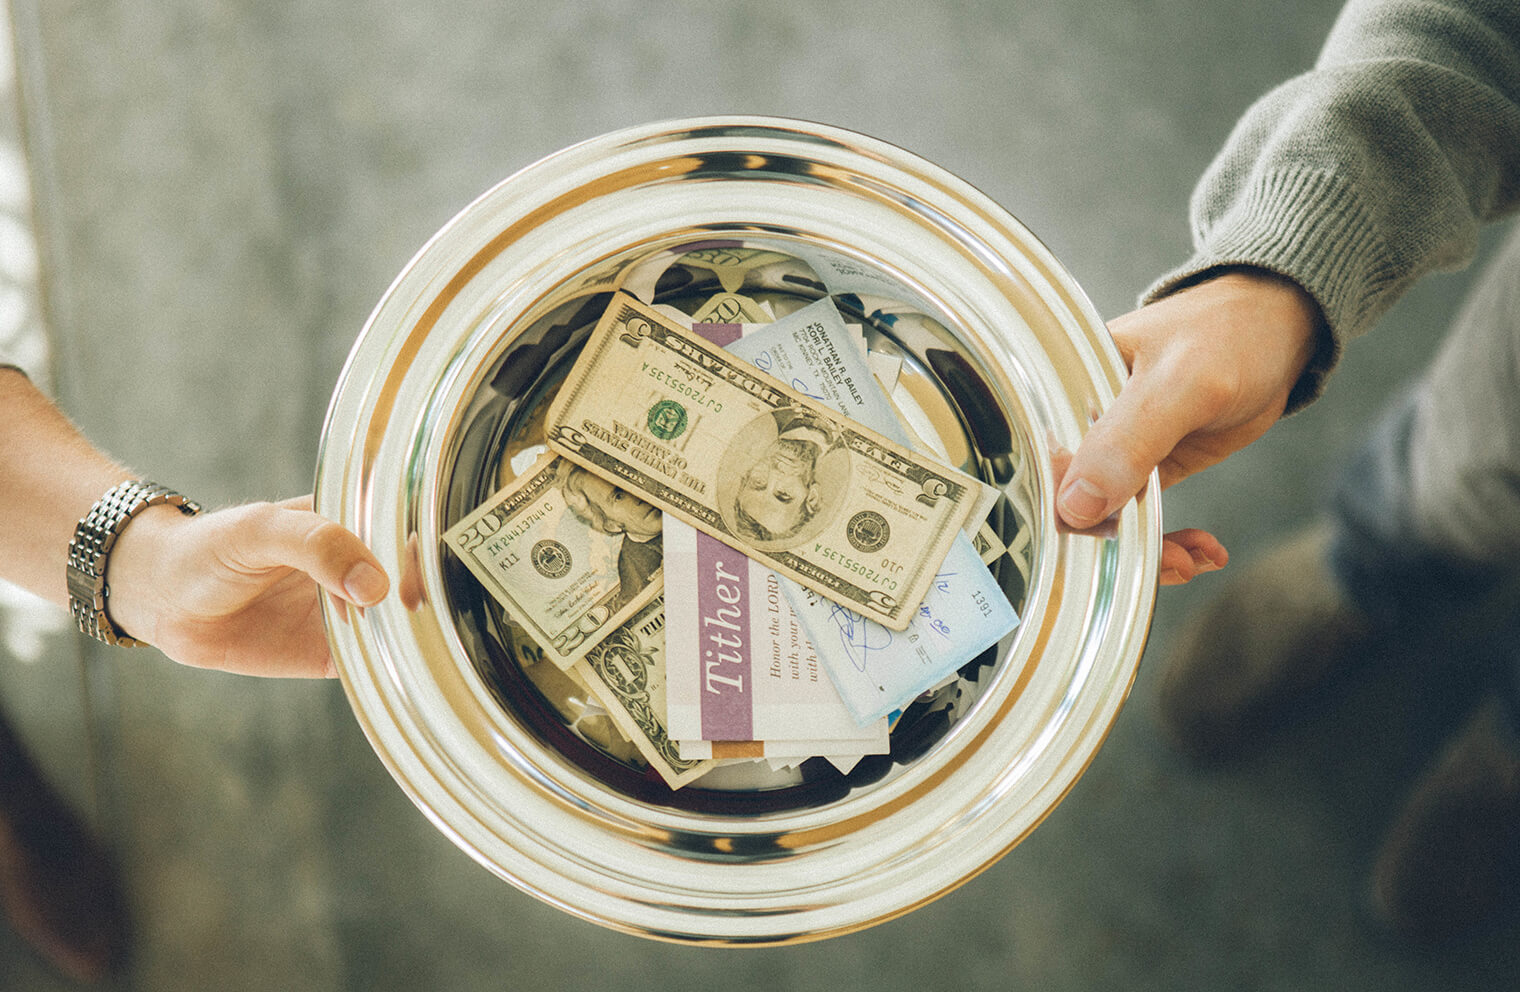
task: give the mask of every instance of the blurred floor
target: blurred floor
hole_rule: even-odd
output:
[[[1109,318],[1187,251],[1186,198],[1195,178],[1253,97],[1310,64],[1338,6],[1331,0],[1255,4],[1172,0],[1135,4],[1036,2],[610,2],[157,0],[12,0],[58,394],[89,435],[143,473],[214,503],[308,492],[324,405],[358,327],[396,272],[441,223],[496,180],[562,145],[633,122],[717,112],[771,113],[827,121],[894,141],[961,174],[1018,215],[1057,253]],[[1163,594],[1141,678],[1109,742],[1067,800],[1025,844],[963,889],[894,923],[819,945],[729,954],[648,943],[576,921],[500,883],[458,851],[411,806],[368,748],[337,685],[256,681],[182,670],[150,652],[114,653],[44,628],[39,661],[0,656],[0,697],[55,777],[111,841],[128,877],[139,942],[123,990],[687,989],[1022,988],[1077,990],[1515,988],[1520,927],[1513,918],[1442,951],[1418,953],[1377,938],[1360,915],[1361,880],[1380,830],[1453,709],[1410,658],[1404,676],[1317,709],[1274,751],[1231,771],[1197,773],[1167,751],[1152,724],[1154,681],[1178,622],[1215,578]],[[1421,364],[1468,278],[1429,279],[1346,361],[1326,398],[1244,454],[1167,495],[1168,523],[1210,527],[1246,562],[1316,507],[1332,468],[1393,388]],[[10,934],[0,930],[0,988],[67,989]]]

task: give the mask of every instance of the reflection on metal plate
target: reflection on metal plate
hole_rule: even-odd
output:
[[[1154,599],[1161,530],[1155,483],[1123,511],[1111,537],[1056,532],[1049,452],[1075,443],[1117,390],[1124,369],[1101,321],[1057,261],[1014,219],[965,183],[907,152],[852,132],[771,118],[712,118],[638,127],[572,147],[502,182],[453,219],[402,272],[361,333],[333,397],[320,451],[317,509],[360,534],[408,591],[328,629],[354,713],[402,789],[464,849],[497,875],[584,918],[646,937],[733,945],[790,942],[842,934],[891,918],[955,888],[1014,847],[1074,784],[1111,727],[1135,673]],[[676,792],[665,786],[573,679],[560,673],[442,545],[439,536],[542,452],[544,409],[615,288],[689,316],[716,292],[735,293],[778,317],[827,295],[898,372],[893,398],[913,432],[950,463],[1003,490],[988,520],[1008,549],[993,569],[1023,621],[1007,638],[905,711],[891,733],[891,751],[841,768],[821,758],[775,771],[763,761],[719,768]],[[744,249],[762,263],[741,273],[712,250],[679,262],[694,245]]]

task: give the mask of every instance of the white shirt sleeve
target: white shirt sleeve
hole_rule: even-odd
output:
[[[0,340],[0,368],[13,368],[18,369],[35,381],[40,380],[39,370],[45,365],[45,359],[40,359],[35,355],[28,355],[23,348],[15,346],[10,342],[5,340]]]
[[[12,67],[0,62],[0,366],[19,368],[41,389],[50,390],[50,357],[40,304],[37,240],[32,226],[30,183],[20,137],[18,97]],[[8,23],[0,11],[0,44],[10,45]]]
[[[8,257],[0,259],[0,367],[17,367],[43,389],[49,389],[49,350],[41,319],[30,230],[22,226],[20,219],[0,205],[0,226],[16,228],[0,240],[10,252],[27,254],[26,258]],[[25,242],[13,236],[25,233]]]

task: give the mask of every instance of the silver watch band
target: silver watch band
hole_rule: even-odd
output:
[[[120,483],[108,491],[79,523],[69,547],[66,569],[71,611],[81,632],[112,645],[137,646],[143,643],[129,636],[113,623],[108,612],[109,591],[105,580],[111,551],[120,534],[134,516],[151,506],[165,504],[175,506],[188,516],[201,512],[198,505],[164,486],[141,480]]]

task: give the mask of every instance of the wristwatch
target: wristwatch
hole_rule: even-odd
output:
[[[81,632],[112,645],[132,647],[144,644],[129,636],[111,621],[108,611],[109,590],[105,581],[109,556],[120,534],[132,518],[150,506],[171,504],[190,517],[200,512],[200,506],[178,493],[152,482],[136,480],[121,483],[109,490],[80,521],[69,546],[66,570],[71,612]]]

